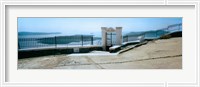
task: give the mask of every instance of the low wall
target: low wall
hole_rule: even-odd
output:
[[[37,57],[41,56],[54,55],[64,54],[79,53],[87,53],[91,51],[98,50],[96,51],[100,51],[104,50],[102,48],[102,46],[91,46],[89,47],[75,47],[77,48],[79,52],[74,52],[74,48],[69,48],[71,47],[65,48],[47,48],[43,49],[39,48],[41,49],[36,49],[22,50],[18,50],[18,58],[24,58]]]

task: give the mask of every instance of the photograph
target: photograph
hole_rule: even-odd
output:
[[[85,70],[92,69],[182,69],[182,17],[18,17],[17,19],[18,41],[17,39],[18,54],[17,69],[87,69]]]

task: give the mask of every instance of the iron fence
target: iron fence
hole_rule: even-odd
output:
[[[18,49],[22,49],[35,48],[50,48],[65,47],[70,47],[85,46],[95,45],[99,45],[98,39],[99,40],[101,39],[94,38],[93,35],[76,35],[74,36],[59,36],[49,37],[27,38],[18,38]]]
[[[18,49],[38,48],[48,48],[67,47],[87,46],[94,45],[101,45],[101,38],[94,38],[93,35],[75,35],[73,36],[61,36],[47,37],[29,38],[18,38]],[[153,31],[143,32],[139,34],[137,34],[127,35],[123,36],[123,42],[128,42],[132,41],[141,42],[142,40],[149,39],[153,39],[158,38],[163,35],[169,33],[175,32],[178,31],[182,31],[182,23],[178,24],[170,25],[166,28],[160,29]],[[115,35],[114,33],[112,37],[112,34],[111,34],[107,34],[111,36],[110,37],[109,37],[107,42],[112,43],[117,43],[115,42],[114,42],[116,38],[115,37],[114,39]]]
[[[136,34],[124,35],[123,38],[123,42],[127,42],[131,41],[140,42],[145,39],[155,39],[160,37],[161,36],[166,34],[171,33],[178,31],[182,31],[182,23],[178,24],[169,25],[167,28],[165,28],[152,31],[142,32]]]

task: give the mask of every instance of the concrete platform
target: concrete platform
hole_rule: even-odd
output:
[[[127,51],[120,54],[107,56],[109,55],[109,53],[99,52],[95,52],[91,54],[104,54],[102,55],[81,55],[83,54],[77,56],[71,55],[58,55],[52,56],[36,57],[32,58],[20,59],[18,61],[18,69],[182,69],[182,39],[183,38],[179,37],[177,38],[163,39],[159,40],[151,41],[146,44]]]

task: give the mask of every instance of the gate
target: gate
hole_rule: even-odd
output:
[[[113,47],[111,46],[116,45],[116,33],[114,32],[106,32],[106,50],[108,51],[110,47]]]
[[[108,51],[110,49],[108,48],[114,45],[121,45],[122,43],[122,27],[115,27],[117,28],[108,27],[110,28],[106,27],[101,27],[102,31],[102,44],[103,50],[107,51],[106,50]]]

